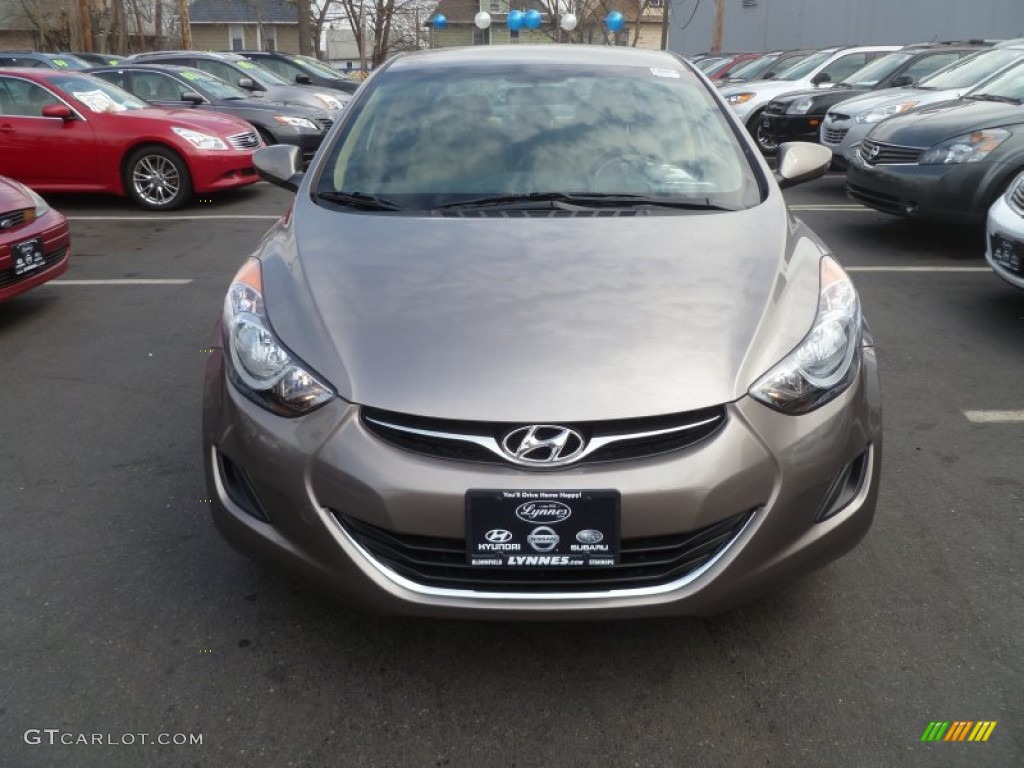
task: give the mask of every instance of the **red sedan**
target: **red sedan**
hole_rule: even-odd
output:
[[[0,302],[10,298],[58,276],[67,270],[70,246],[69,226],[65,217],[51,207],[36,193],[22,184],[0,176]]]
[[[128,196],[144,208],[169,211],[184,204],[195,195],[258,182],[252,162],[252,152],[263,144],[251,125],[235,117],[215,113],[155,108],[107,82],[82,73],[50,70],[0,69],[0,172],[44,192],[104,192]]]

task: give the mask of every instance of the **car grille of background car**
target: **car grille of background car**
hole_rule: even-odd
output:
[[[257,133],[250,131],[229,136],[228,140],[234,149],[253,149],[260,146],[260,140]]]

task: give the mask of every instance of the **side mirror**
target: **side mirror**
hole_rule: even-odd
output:
[[[41,117],[52,118],[58,118],[66,121],[74,118],[74,113],[66,104],[51,104],[43,106],[41,113]]]
[[[301,169],[301,157],[299,148],[294,145],[287,145],[279,144],[257,150],[253,155],[253,163],[259,176],[266,181],[292,192],[296,192],[304,175]]]
[[[774,70],[770,70],[763,75],[761,79],[771,79],[775,77],[776,73]]]
[[[831,77],[828,72],[822,71],[813,76],[810,81],[812,85],[818,85],[827,82],[831,82]]]
[[[180,95],[180,100],[193,106],[201,105],[204,101],[203,97],[199,94],[194,92],[182,92]]]
[[[912,85],[915,79],[908,75],[900,75],[891,80],[891,87],[906,87]]]
[[[832,159],[832,150],[824,146],[807,142],[786,142],[779,146],[777,156],[777,169],[775,173],[775,178],[780,187],[784,189],[823,176]]]
[[[254,81],[250,78],[246,77],[242,77],[238,79],[237,84],[240,87],[247,90],[257,90]]]
[[[295,77],[295,83],[303,85],[312,85],[313,83],[312,79],[309,75],[303,74],[297,74]]]

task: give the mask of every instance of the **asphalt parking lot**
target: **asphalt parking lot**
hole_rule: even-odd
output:
[[[229,279],[272,221],[287,209],[289,194],[262,183],[171,214],[145,215],[121,200],[53,197],[72,222],[72,266],[63,278],[0,306],[0,520],[0,766],[594,766],[1012,766],[1024,764],[1024,603],[1021,598],[1024,420],[990,421],[991,413],[1024,411],[1024,294],[995,278],[983,261],[983,232],[913,225],[852,204],[842,194],[842,176],[832,175],[786,192],[792,206],[834,249],[857,283],[878,349],[885,402],[884,474],[876,523],[865,541],[848,556],[785,590],[716,618],[601,624],[507,624],[400,620],[360,615],[236,554],[217,536],[205,507],[199,448],[201,386],[207,343]],[[930,721],[997,721],[986,743],[921,743]]]

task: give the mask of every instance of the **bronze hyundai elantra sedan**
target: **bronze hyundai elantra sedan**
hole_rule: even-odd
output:
[[[228,291],[205,381],[204,456],[215,521],[224,535],[241,550],[294,567],[357,606],[384,613],[472,618],[567,619],[716,613],[841,556],[865,536],[874,515],[880,474],[881,410],[875,355],[854,285],[824,244],[788,211],[779,188],[823,174],[831,152],[807,143],[782,146],[774,174],[707,79],[672,53],[580,46],[498,46],[431,51],[393,58],[360,89],[305,174],[294,147],[267,147],[253,160],[265,178],[296,192],[294,204],[240,269]]]

